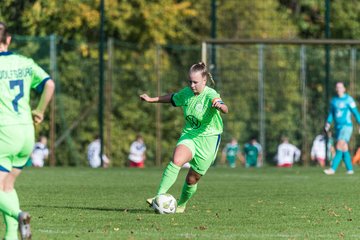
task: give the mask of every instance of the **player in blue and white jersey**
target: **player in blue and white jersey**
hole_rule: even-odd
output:
[[[325,174],[330,175],[334,174],[343,158],[347,170],[347,174],[354,174],[348,144],[350,140],[353,129],[353,124],[351,118],[353,114],[358,124],[360,124],[360,115],[357,108],[354,99],[350,95],[346,94],[346,89],[343,82],[338,82],[336,85],[337,96],[332,98],[330,105],[330,110],[325,127],[325,131],[328,132],[330,128],[332,122],[334,121],[336,145],[336,153],[334,158],[332,164],[331,168],[324,170]]]

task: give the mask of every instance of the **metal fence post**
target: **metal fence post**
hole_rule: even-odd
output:
[[[307,89],[306,68],[306,47],[303,45],[301,45],[300,52],[300,79],[301,83],[302,99],[302,139],[303,143],[302,152],[302,159],[304,163],[306,167],[309,163],[308,158],[309,160],[309,144],[307,130],[308,132],[307,125]]]
[[[55,92],[50,105],[50,154],[49,165],[51,166],[55,166],[56,164],[55,151],[55,134],[56,128],[55,124],[56,114],[56,92]],[[56,39],[56,35],[52,34],[50,37],[50,73],[52,77],[56,84],[57,78],[57,58]]]
[[[265,105],[264,90],[264,44],[260,44],[258,48],[258,89],[259,95],[258,93],[259,111],[259,140],[261,145],[263,149],[263,159],[266,159],[266,155],[265,136],[265,114],[264,103]]]
[[[156,104],[156,159],[155,164],[156,166],[160,166],[162,161],[162,127],[161,120],[162,122],[161,113],[161,104]],[[158,45],[156,48],[156,57],[155,62],[156,66],[155,67],[157,83],[157,95],[160,96],[161,94],[161,46]]]
[[[114,68],[113,70],[114,55],[113,57],[114,49],[114,42],[113,38],[109,37],[107,43],[108,59],[106,79],[105,80],[105,112],[106,110],[105,119],[106,134],[105,141],[104,140],[105,144],[106,153],[109,157],[111,160],[111,129],[112,97],[112,90],[113,72]]]

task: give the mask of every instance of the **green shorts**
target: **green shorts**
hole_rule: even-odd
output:
[[[182,144],[189,148],[192,153],[192,160],[190,161],[190,165],[192,169],[201,175],[204,175],[213,163],[216,157],[220,142],[221,138],[220,135],[206,136],[197,136],[195,137],[188,134],[182,134],[180,138],[177,143],[177,146]]]
[[[18,125],[0,126],[0,171],[10,172],[14,166],[14,168],[22,169],[25,165],[33,149],[35,143],[34,134],[34,128],[32,124],[28,125]]]

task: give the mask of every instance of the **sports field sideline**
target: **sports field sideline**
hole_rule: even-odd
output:
[[[282,169],[267,167],[260,169],[247,169],[211,168],[205,177],[200,181],[198,191],[189,204],[185,214],[159,215],[146,206],[145,199],[153,195],[156,190],[163,170],[159,168],[137,169],[114,168],[110,169],[64,168],[25,169],[16,185],[23,210],[29,211],[32,216],[33,239],[183,239],[360,239],[360,190],[360,171],[352,176],[346,175],[344,170],[340,169],[335,176],[325,176],[320,168],[304,168]],[[178,199],[186,171],[182,169],[178,180],[170,191]],[[2,226],[0,236],[5,229]]]

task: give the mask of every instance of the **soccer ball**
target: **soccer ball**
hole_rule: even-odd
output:
[[[156,197],[153,201],[152,206],[156,213],[163,214],[171,214],[176,212],[177,204],[177,202],[175,198],[170,194],[166,194],[161,194]]]

